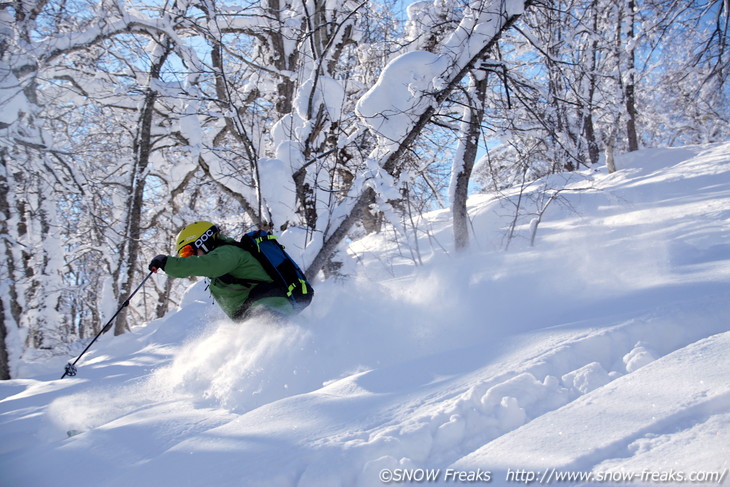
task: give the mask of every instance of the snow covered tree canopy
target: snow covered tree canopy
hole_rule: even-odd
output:
[[[484,187],[593,163],[606,142],[619,151],[634,131],[645,144],[672,137],[681,142],[728,135],[725,90],[726,64],[727,13],[721,1],[686,7],[672,19],[650,15],[678,3],[667,0],[565,0],[535,3],[529,0],[421,1],[407,5],[347,0],[300,2],[267,0],[253,2],[25,1],[0,6],[0,179],[4,265],[2,279],[3,326],[10,342],[42,350],[87,336],[119,304],[139,280],[150,256],[170,249],[170,241],[183,224],[203,218],[217,222],[233,237],[253,227],[272,228],[311,277],[335,273],[339,244],[353,232],[377,230],[387,222],[408,247],[417,241],[417,213],[438,204],[455,208],[454,219],[466,219],[465,202],[472,168]],[[129,307],[117,320],[116,333],[123,333],[131,323],[160,315],[179,300],[181,289],[164,280],[144,294],[146,304]],[[663,53],[675,55],[674,38],[694,41],[695,51],[664,64]],[[701,80],[698,96],[692,97],[693,80]]]

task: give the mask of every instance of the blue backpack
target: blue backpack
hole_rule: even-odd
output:
[[[296,263],[287,253],[278,241],[276,236],[263,230],[248,232],[241,239],[238,245],[252,254],[261,264],[275,283],[265,286],[259,285],[260,292],[252,291],[252,298],[257,299],[264,296],[285,296],[290,300],[294,309],[299,312],[309,305],[314,295],[314,290],[303,272]]]

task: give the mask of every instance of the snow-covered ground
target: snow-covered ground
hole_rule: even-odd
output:
[[[283,326],[260,322],[230,324],[210,303],[201,284],[191,287],[182,308],[121,337],[103,336],[79,363],[79,376],[59,380],[66,358],[21,364],[22,378],[0,383],[0,486],[227,486],[368,487],[386,483],[489,484],[652,485],[676,483],[728,484],[730,461],[730,143],[707,146],[641,151],[618,159],[619,172],[607,176],[603,168],[547,178],[532,185],[522,199],[522,216],[506,252],[506,229],[512,218],[516,192],[499,199],[480,195],[471,198],[472,252],[454,257],[447,212],[435,212],[419,223],[421,239],[409,249],[388,239],[392,232],[351,242],[347,266],[353,278],[317,284],[315,302],[302,314]],[[529,246],[531,214],[544,204],[536,190],[561,191],[542,217],[533,247]]]

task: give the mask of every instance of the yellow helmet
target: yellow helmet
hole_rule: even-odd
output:
[[[207,253],[215,248],[215,242],[219,235],[220,230],[215,224],[205,221],[199,221],[188,225],[181,230],[176,238],[176,250],[179,255],[184,256],[195,255],[197,249],[201,249]],[[181,252],[188,245],[192,246],[185,251]]]

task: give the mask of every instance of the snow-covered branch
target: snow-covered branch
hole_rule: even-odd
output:
[[[358,115],[378,137],[378,143],[369,158],[368,171],[361,173],[353,184],[349,195],[334,212],[322,241],[322,248],[308,267],[308,272],[312,274],[318,272],[374,196],[374,185],[368,181],[393,172],[402,156],[415,141],[440,107],[473,65],[485,57],[498,41],[501,34],[513,24],[530,4],[531,0],[497,0],[477,4],[468,9],[462,21],[444,43],[438,54],[421,51],[406,53],[390,62],[382,72],[378,81],[359,101],[357,107]]]

